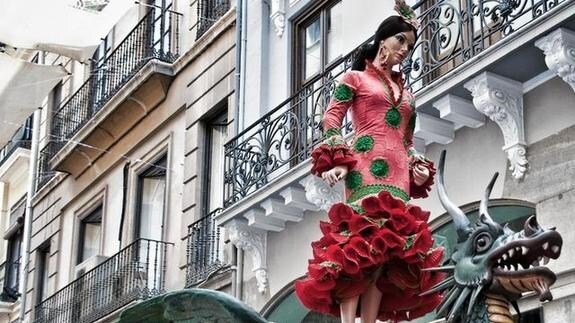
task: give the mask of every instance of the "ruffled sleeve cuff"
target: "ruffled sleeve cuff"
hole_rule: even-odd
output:
[[[416,158],[413,162],[410,167],[410,196],[413,198],[424,198],[428,197],[428,193],[431,189],[434,182],[434,177],[436,173],[436,170],[432,161],[422,158]],[[423,183],[421,185],[417,185],[414,180],[413,172],[413,168],[420,165],[428,169],[429,175],[428,179]]]
[[[311,173],[317,176],[321,176],[322,173],[331,169],[337,166],[347,166],[349,169],[355,166],[357,162],[353,156],[350,149],[341,135],[335,134],[333,129],[326,130],[327,139],[317,147],[313,151],[311,155],[312,161],[312,166]]]

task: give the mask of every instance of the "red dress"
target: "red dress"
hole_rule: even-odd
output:
[[[321,239],[312,243],[313,257],[309,262],[307,277],[295,283],[297,296],[305,306],[313,310],[338,316],[340,312],[339,305],[342,300],[362,294],[374,282],[383,293],[378,320],[400,320],[413,319],[432,311],[440,302],[441,296],[437,294],[422,297],[418,295],[440,281],[443,277],[437,273],[425,272],[420,269],[438,266],[443,256],[442,249],[433,249],[431,235],[427,222],[430,213],[408,203],[410,197],[426,197],[431,185],[435,171],[431,162],[411,157],[413,150],[412,141],[416,115],[413,94],[400,87],[401,96],[395,99],[391,90],[390,81],[369,63],[365,71],[351,71],[345,74],[336,88],[323,120],[326,139],[312,154],[312,173],[319,176],[325,171],[339,165],[347,165],[349,171],[346,177],[346,203],[334,204],[328,212],[329,222],[319,222],[323,235]],[[410,161],[427,167],[431,175],[427,182],[419,186],[414,184],[410,168]],[[345,142],[339,132],[343,119],[350,108],[355,135],[350,145]],[[403,84],[401,75],[397,73],[395,82]]]

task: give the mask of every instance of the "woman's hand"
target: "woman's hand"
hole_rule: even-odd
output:
[[[336,166],[330,170],[322,173],[322,179],[331,186],[335,185],[339,180],[344,179],[348,172],[348,167],[346,166]]]
[[[429,171],[424,165],[420,164],[416,164],[413,168],[413,177],[414,183],[418,186],[420,186],[426,182],[430,176]]]

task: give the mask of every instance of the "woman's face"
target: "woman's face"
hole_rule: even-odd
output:
[[[413,49],[415,44],[416,37],[414,31],[408,31],[404,32],[400,32],[380,42],[380,53],[385,53],[386,51],[389,55],[387,60],[387,64],[393,66],[402,63],[408,56]]]

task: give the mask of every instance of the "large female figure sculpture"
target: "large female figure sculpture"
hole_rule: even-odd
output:
[[[426,197],[432,183],[435,170],[432,163],[416,153],[412,141],[416,115],[413,95],[403,87],[404,81],[401,73],[392,69],[407,57],[415,44],[417,21],[411,8],[402,3],[397,8],[401,16],[393,16],[382,22],[375,34],[375,43],[364,48],[354,63],[353,70],[343,75],[335,89],[323,120],[323,124],[326,140],[312,152],[312,173],[319,176],[332,185],[345,178],[346,202],[333,205],[329,211],[329,222],[321,222],[322,239],[312,243],[313,257],[309,262],[307,278],[296,282],[296,293],[304,305],[313,310],[341,317],[343,323],[354,322],[357,316],[361,316],[363,322],[412,319],[433,310],[442,299],[437,293],[422,298],[419,294],[442,279],[438,274],[421,270],[425,268],[437,266],[442,258],[442,249],[432,249],[432,239],[427,223],[429,213],[408,203],[410,198]],[[339,130],[349,108],[355,134],[350,146],[345,142]]]

